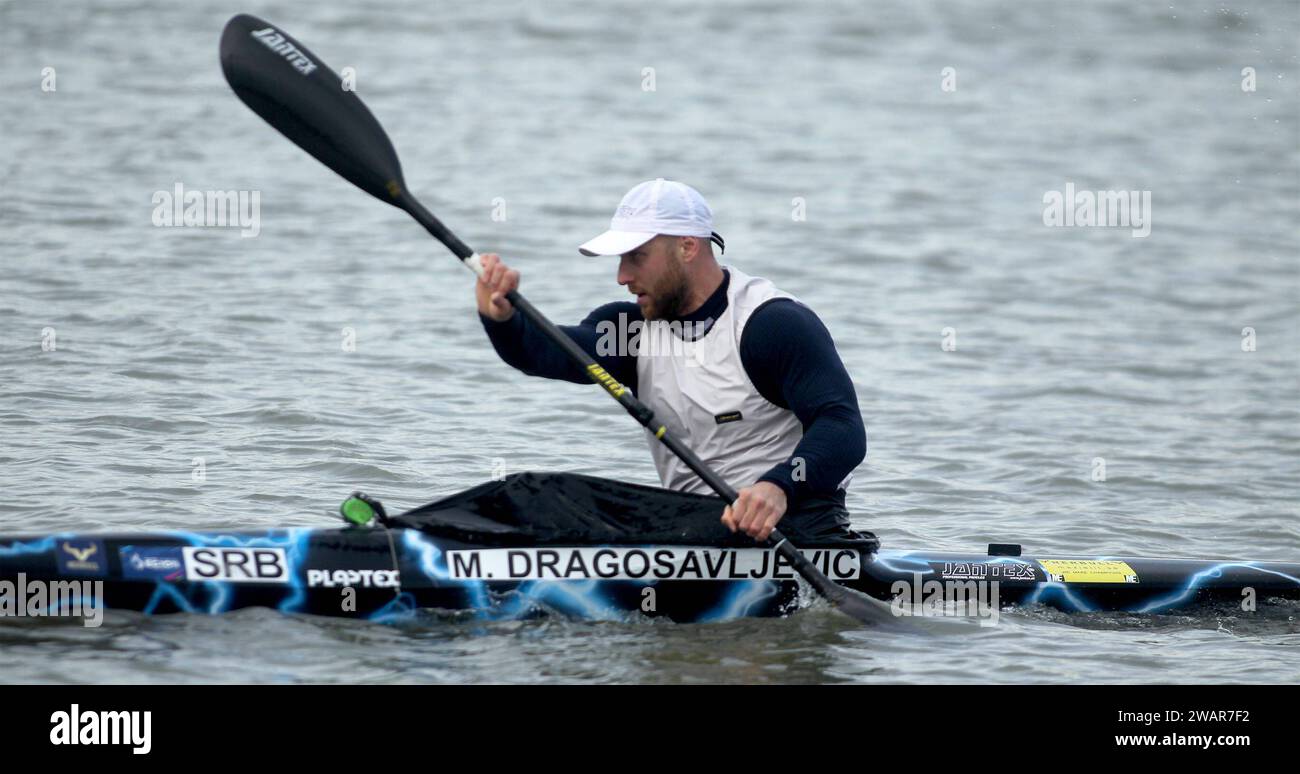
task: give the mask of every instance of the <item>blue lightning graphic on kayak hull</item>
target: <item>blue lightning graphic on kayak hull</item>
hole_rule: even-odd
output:
[[[192,547],[231,548],[279,548],[284,549],[289,595],[275,606],[282,612],[300,612],[306,600],[305,574],[302,570],[304,565],[312,529],[270,530],[259,535],[218,534],[175,531],[164,533]],[[145,613],[152,613],[163,599],[169,599],[185,612],[201,612],[212,614],[228,612],[231,608],[237,584],[223,581],[191,581],[186,584],[186,592],[182,593],[172,582],[159,581]],[[200,606],[193,601],[194,592],[200,589],[208,596],[207,605]]]
[[[175,611],[213,615],[248,606],[268,606],[286,613],[340,615],[384,623],[410,621],[422,607],[462,611],[484,621],[524,619],[551,613],[582,620],[629,620],[645,614],[681,621],[712,622],[789,613],[800,605],[799,584],[794,580],[671,578],[464,578],[462,568],[449,566],[454,552],[487,549],[410,529],[327,529],[293,528],[244,532],[171,531],[127,535],[68,533],[0,539],[0,582],[28,581],[104,580],[104,599],[112,606],[156,615]],[[862,575],[844,583],[886,600],[897,594],[896,587],[981,579],[1000,582],[1000,606],[1041,605],[1071,613],[1116,611],[1151,615],[1186,609],[1201,600],[1228,601],[1255,590],[1263,598],[1300,599],[1300,563],[1092,557],[1053,559],[938,552],[882,550],[863,556]],[[275,549],[283,551],[285,582],[188,579],[183,574],[141,575],[141,565],[126,566],[127,552],[172,550],[179,559],[185,547]],[[354,572],[398,569],[400,588],[370,587],[356,608],[338,604],[334,597],[308,589],[308,571]],[[1070,579],[1048,571],[1052,561],[1132,562],[1122,581],[1106,579]],[[96,571],[68,569],[63,540],[82,550],[93,541],[108,553]],[[675,546],[617,545],[610,548],[651,551]]]

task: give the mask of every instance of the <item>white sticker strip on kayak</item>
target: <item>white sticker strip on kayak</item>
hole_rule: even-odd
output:
[[[734,549],[676,546],[643,548],[631,547],[515,548],[448,550],[448,571],[452,579],[512,581],[533,580],[710,580],[793,579],[798,577],[792,566],[772,549]],[[802,555],[833,580],[853,580],[860,576],[861,569],[858,552],[852,549],[804,549]]]

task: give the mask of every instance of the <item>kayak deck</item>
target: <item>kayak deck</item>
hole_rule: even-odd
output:
[[[0,601],[52,582],[90,581],[103,607],[157,614],[181,612],[214,614],[257,605],[289,612],[386,621],[408,617],[421,609],[465,611],[487,618],[520,618],[548,611],[583,619],[616,619],[638,614],[687,622],[789,614],[800,602],[796,573],[772,551],[759,548],[666,544],[524,545],[490,546],[428,534],[416,529],[375,526],[219,532],[165,532],[130,534],[64,534],[35,537],[0,537]],[[995,547],[993,554],[891,550],[829,545],[802,549],[811,561],[836,581],[878,598],[919,604],[950,602],[992,592],[998,608],[1038,604],[1068,612],[1117,611],[1164,614],[1209,601],[1265,604],[1272,599],[1300,599],[1300,563],[1068,556],[1031,557],[1008,554],[1012,547]]]

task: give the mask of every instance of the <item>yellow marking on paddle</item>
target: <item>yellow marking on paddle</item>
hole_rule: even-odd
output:
[[[666,426],[661,425],[655,433],[656,439],[661,439],[666,432]]]
[[[1105,560],[1077,560],[1043,559],[1038,562],[1049,575],[1052,581],[1067,583],[1138,583],[1138,575],[1126,562]]]
[[[390,197],[395,198],[399,197],[403,191],[398,181],[394,180],[390,180],[385,185]]]
[[[593,379],[603,386],[609,392],[616,397],[621,397],[627,389],[597,364],[593,363],[586,369]]]

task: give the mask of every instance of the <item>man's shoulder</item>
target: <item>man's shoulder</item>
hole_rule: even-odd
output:
[[[785,296],[780,296],[763,301],[750,315],[746,330],[747,335],[751,330],[784,337],[800,334],[810,328],[824,330],[825,326],[814,310],[796,298]]]
[[[625,316],[630,320],[642,320],[642,314],[640,308],[635,302],[625,301],[613,301],[597,307],[588,315],[588,319],[595,320],[618,320],[620,316]]]
[[[826,325],[810,307],[795,299],[782,297],[766,301],[754,311],[744,329],[740,342],[741,357],[747,368],[780,370],[796,362],[811,364],[827,362],[836,352],[835,344]]]
[[[584,321],[584,325],[596,325],[603,322],[611,322],[617,324],[625,324],[644,319],[639,307],[635,302],[621,301],[607,303],[598,307],[591,312]]]

